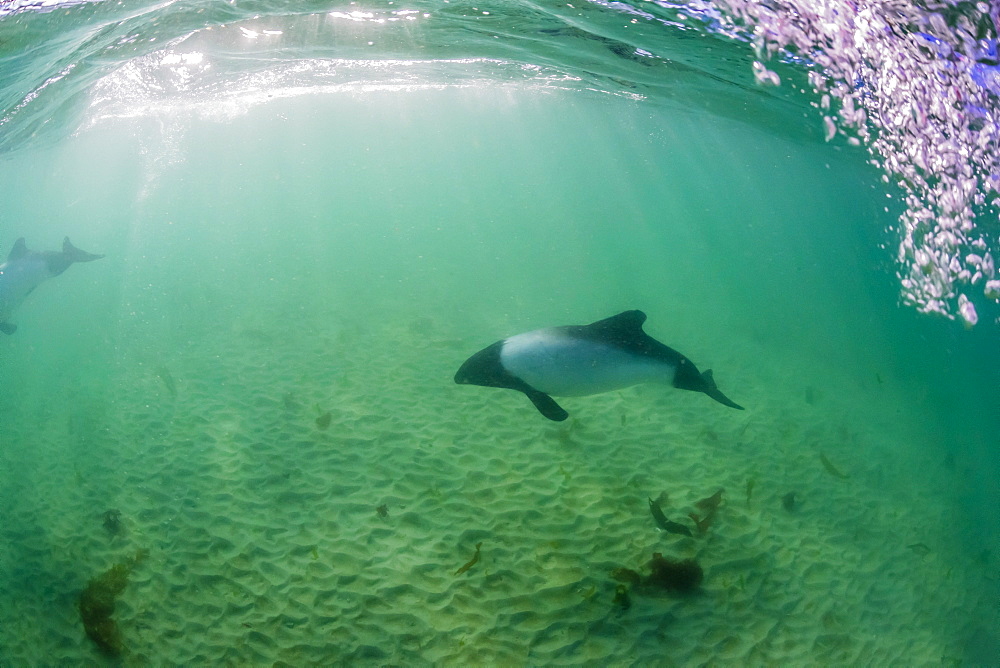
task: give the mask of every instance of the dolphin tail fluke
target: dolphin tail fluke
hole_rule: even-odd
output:
[[[718,389],[713,377],[712,370],[706,370],[702,375],[705,385],[704,393],[726,406],[740,410],[745,409],[731,400],[727,397]]]
[[[63,254],[71,263],[82,262],[87,262],[103,258],[105,255],[88,253],[73,246],[68,237],[65,237],[63,245]]]

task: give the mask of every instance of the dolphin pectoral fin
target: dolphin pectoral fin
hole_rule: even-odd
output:
[[[0,322],[0,330],[3,334],[10,335],[14,334],[17,328],[15,324],[4,322]]]
[[[717,387],[711,370],[706,370],[702,376],[706,383],[706,389],[703,390],[705,394],[722,404],[735,409],[744,410],[744,408],[731,400],[722,393]]]
[[[556,421],[563,421],[567,419],[568,413],[552,399],[549,395],[533,389],[522,390],[525,394],[542,415],[551,420]]]

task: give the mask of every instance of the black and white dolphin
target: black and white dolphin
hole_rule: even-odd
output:
[[[631,310],[588,325],[545,328],[513,336],[495,343],[477,353],[464,362],[455,376],[455,383],[513,389],[523,392],[544,416],[555,421],[565,420],[569,414],[549,396],[587,396],[647,382],[667,382],[677,388],[702,392],[726,406],[744,410],[720,392],[709,369],[702,374],[688,358],[647,335],[641,328],[647,316],[640,310]]]
[[[31,292],[43,282],[62,273],[73,263],[97,260],[105,256],[85,252],[73,246],[68,237],[64,239],[62,252],[49,251],[37,252],[28,250],[24,238],[19,238],[15,243],[5,263],[0,264],[0,332],[10,335],[16,331],[16,325],[9,322],[9,318]]]

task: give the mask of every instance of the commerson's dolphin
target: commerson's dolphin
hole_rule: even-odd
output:
[[[647,382],[668,382],[677,388],[701,392],[729,407],[744,410],[720,392],[709,369],[702,374],[688,358],[647,335],[641,328],[647,316],[640,310],[631,310],[588,325],[545,328],[513,336],[490,345],[466,360],[455,375],[455,383],[513,389],[523,392],[544,416],[555,421],[565,420],[569,414],[549,396],[587,396]]]
[[[16,331],[16,325],[9,322],[10,316],[36,287],[48,279],[62,273],[73,263],[97,260],[105,256],[85,252],[73,246],[68,237],[64,239],[62,252],[49,251],[37,252],[28,250],[24,238],[19,238],[15,243],[5,263],[0,264],[0,332],[10,335]]]

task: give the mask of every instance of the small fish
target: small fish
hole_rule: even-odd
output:
[[[668,522],[668,520],[662,511],[658,501],[648,498],[649,509],[656,523],[660,528],[665,530],[665,527]]]
[[[299,409],[299,404],[293,392],[286,392],[282,398],[283,406],[286,411],[293,411]]]
[[[636,585],[641,582],[641,575],[637,572],[631,569],[623,567],[613,569],[610,573],[612,578],[620,582]]]
[[[696,507],[708,513],[712,513],[717,509],[721,502],[724,489],[720,489],[711,496],[700,500],[695,503]]]
[[[628,589],[623,583],[616,586],[615,595],[613,601],[613,605],[623,611],[628,610],[631,606],[631,601]]]
[[[749,509],[751,502],[752,496],[755,483],[755,478],[748,478],[746,485],[746,504]]]
[[[689,513],[688,516],[695,523],[697,530],[700,535],[704,535],[712,523],[722,500],[724,489],[721,488],[711,496],[697,501],[695,505],[702,513],[701,515],[694,513]]]
[[[688,517],[692,519],[696,526],[699,534],[704,535],[710,526],[714,517],[714,510],[704,517],[700,517],[697,513],[689,513]]]
[[[175,381],[168,369],[162,365],[157,368],[156,373],[159,378],[162,382],[172,398],[177,398],[177,390]]]
[[[122,515],[120,511],[116,509],[107,510],[103,515],[103,526],[108,533],[113,536],[117,535],[122,532],[123,526],[122,519]]]
[[[649,506],[652,515],[657,525],[660,529],[671,533],[684,535],[689,537],[693,536],[691,532],[685,525],[669,520],[662,511],[659,501],[648,498]]]
[[[332,415],[331,411],[327,411],[316,418],[315,423],[317,428],[322,431],[326,430],[329,426],[332,419]]]
[[[479,561],[480,557],[480,550],[482,545],[482,541],[476,544],[474,557],[455,572],[455,576],[461,575],[467,571],[472,567]]]
[[[781,500],[784,509],[789,512],[793,512],[796,507],[796,492],[792,491],[784,495]]]
[[[274,341],[274,337],[261,329],[253,328],[249,328],[244,330],[240,333],[249,340],[264,344],[272,344]]]
[[[668,521],[663,529],[671,533],[683,535],[689,537],[693,537],[692,533],[688,527],[677,522],[672,521]]]
[[[850,477],[838,470],[821,451],[819,455],[821,462],[826,471],[835,477],[842,479],[847,479]]]

